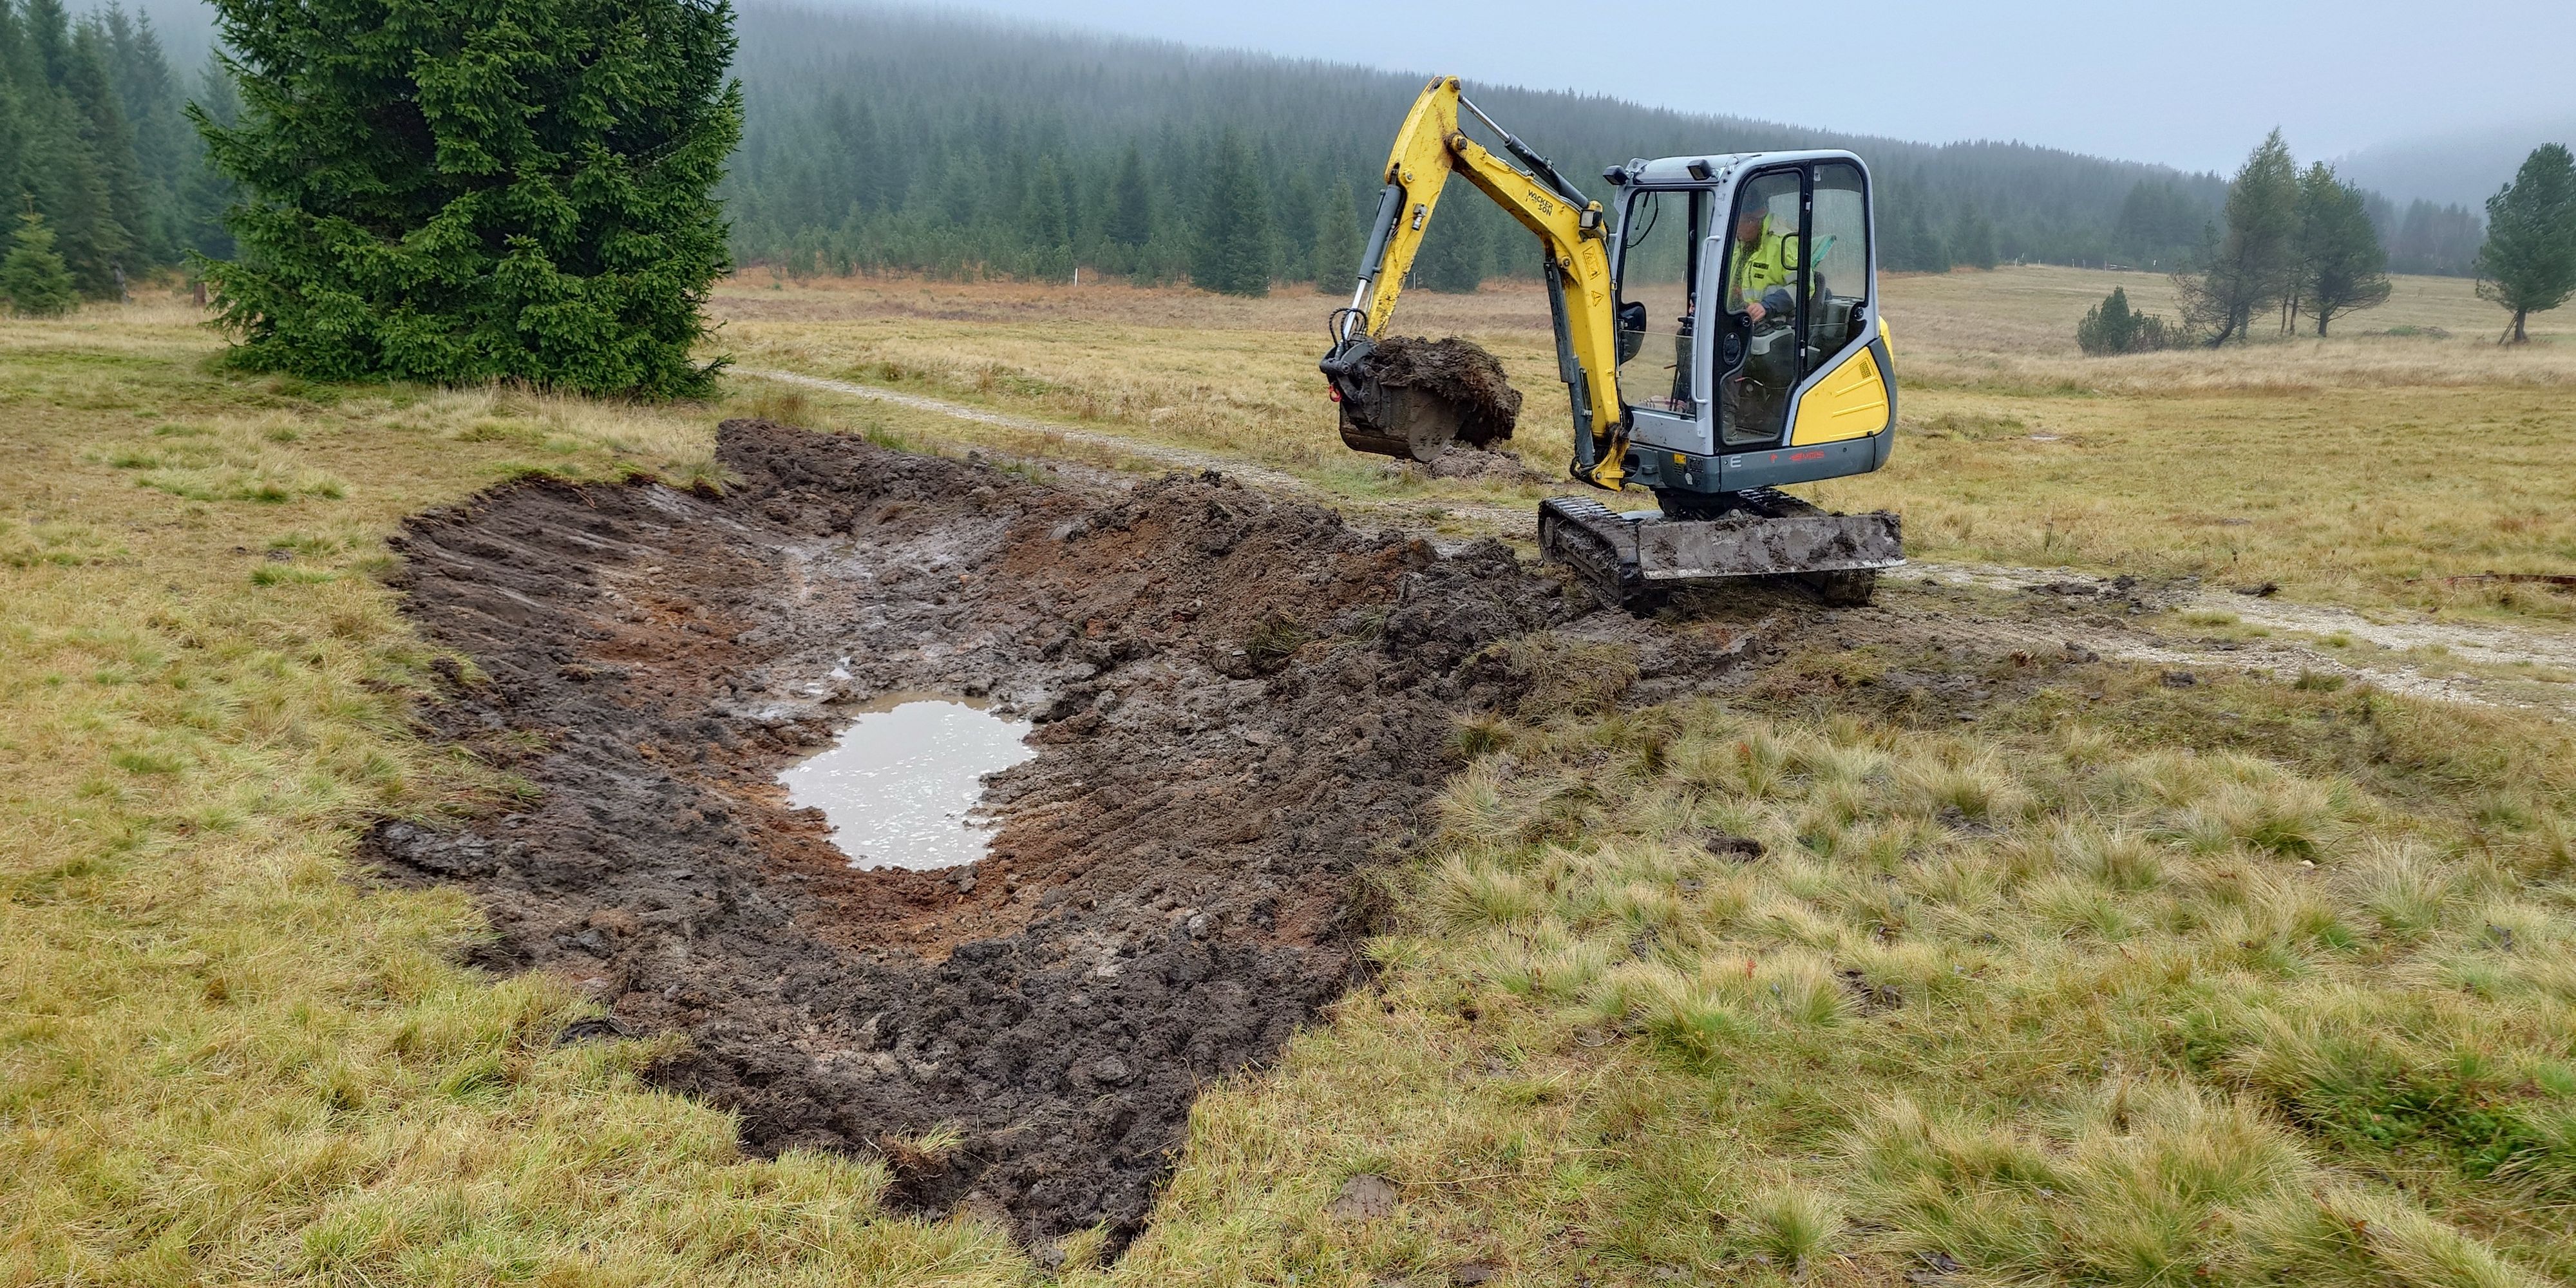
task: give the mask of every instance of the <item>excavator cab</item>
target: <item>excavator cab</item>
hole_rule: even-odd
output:
[[[1718,499],[1744,491],[1865,472],[1883,466],[1892,443],[1893,391],[1876,313],[1868,179],[1862,162],[1847,152],[1811,152],[1634,161],[1604,174],[1620,191],[1620,216],[1613,242],[1614,288],[1621,325],[1619,383],[1629,408],[1627,480],[1653,489],[1671,513],[1725,507]]]

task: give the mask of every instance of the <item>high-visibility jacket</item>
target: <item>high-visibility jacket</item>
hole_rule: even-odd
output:
[[[1766,214],[1759,234],[1751,245],[1731,239],[1727,306],[1730,311],[1743,311],[1749,303],[1759,301],[1769,289],[1788,287],[1796,269],[1792,254],[1794,238],[1773,230],[1771,218]]]

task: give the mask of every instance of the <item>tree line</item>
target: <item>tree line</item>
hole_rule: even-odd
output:
[[[233,199],[233,187],[205,166],[203,146],[184,114],[191,98],[220,118],[237,110],[232,81],[212,67],[183,89],[150,22],[112,5],[74,20],[59,0],[0,0],[0,193],[6,193],[10,256],[0,286],[22,312],[58,311],[75,298],[117,299],[134,278],[177,264],[192,250],[222,256],[232,249],[221,215]]]
[[[794,274],[897,271],[1063,278],[1080,267],[1250,294],[1290,281],[1338,292],[1353,276],[1387,133],[1421,83],[1400,74],[1022,28],[916,10],[828,14],[770,3],[746,12],[735,69],[747,86],[746,125],[720,187],[733,258]],[[1579,178],[1631,155],[1847,145],[1873,161],[1883,265],[1899,272],[2029,261],[2178,270],[2192,285],[2192,311],[2172,327],[2112,324],[2101,336],[2236,338],[2265,316],[2322,330],[2384,289],[2386,271],[2475,274],[2490,236],[2476,212],[2418,202],[2404,209],[2264,148],[2233,181],[2013,144],[1927,145],[1649,109],[1603,97],[1471,86],[1480,100]],[[29,312],[119,294],[133,276],[234,249],[223,215],[238,190],[208,159],[188,99],[219,136],[239,115],[239,82],[213,59],[184,91],[150,22],[111,6],[75,20],[59,0],[0,0],[0,179],[14,206],[1,221],[0,293]],[[1464,193],[1446,204],[1415,270],[1423,286],[1464,291],[1495,275],[1535,275],[1530,238],[1491,204]]]
[[[947,275],[1069,276],[1075,267],[1164,281],[1308,282],[1343,290],[1356,227],[1373,205],[1388,138],[1423,80],[1402,74],[994,24],[964,17],[896,10],[827,13],[761,3],[743,10],[740,73],[748,90],[745,138],[724,186],[736,258],[794,275],[901,270]],[[1929,145],[1647,108],[1603,97],[1470,85],[1471,95],[1579,181],[1631,156],[1846,146],[1869,158],[1878,182],[1883,265],[1901,272],[2023,261],[2165,265],[2196,247],[2225,195],[2222,179],[2008,143]],[[1488,202],[1463,194],[1444,205],[1417,267],[1425,286],[1466,290],[1495,275],[1535,276],[1533,239]]]
[[[2078,344],[2091,355],[2136,352],[2199,343],[2215,348],[2269,327],[2286,336],[2306,324],[2324,338],[2336,318],[2378,306],[2389,298],[2391,256],[2370,194],[2343,180],[2323,161],[2300,168],[2277,128],[2255,148],[2227,186],[2222,224],[2212,227],[2201,250],[2171,271],[2182,305],[2177,323],[2134,310],[2118,287],[2077,326]],[[2481,296],[2511,313],[2502,342],[2523,343],[2529,314],[2555,308],[2576,292],[2576,161],[2565,146],[2550,143],[2532,152],[2513,179],[2487,201],[2482,235],[2464,259]],[[2419,201],[2407,216],[2428,237],[2456,237],[2456,208],[2440,209]],[[2445,243],[2439,253],[2459,256],[2458,247]]]

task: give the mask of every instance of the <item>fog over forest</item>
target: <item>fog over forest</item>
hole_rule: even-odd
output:
[[[1216,154],[1230,132],[1243,149],[1278,279],[1331,277],[1337,220],[1357,221],[1371,201],[1388,136],[1421,82],[1400,73],[1142,40],[915,8],[750,2],[740,5],[738,70],[747,92],[747,132],[725,188],[737,258],[804,274],[900,269],[947,274],[1063,275],[1075,265],[1162,281],[1186,278]],[[1833,133],[1786,123],[1684,114],[1610,98],[1470,83],[1470,94],[1581,183],[1629,157],[1790,147],[1848,147],[1868,158],[1879,181],[1883,260],[1894,270],[1928,270],[2016,261],[2167,269],[2198,250],[2226,193],[2222,176],[2005,142],[1932,143]],[[2397,272],[2465,274],[2483,229],[2461,149],[2399,143],[2348,157],[2351,177],[2424,200],[2373,199],[2370,212]],[[1438,225],[1421,267],[1430,283],[1463,289],[1487,277],[1533,273],[1535,252],[1519,229],[1484,202],[1460,201]],[[143,0],[180,86],[196,91],[212,38],[207,8],[193,0]],[[2265,127],[2248,122],[2249,149]]]

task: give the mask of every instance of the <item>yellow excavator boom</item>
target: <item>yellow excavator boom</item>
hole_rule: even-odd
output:
[[[1451,173],[1460,175],[1540,238],[1556,321],[1560,374],[1572,394],[1577,432],[1576,475],[1604,488],[1619,488],[1625,451],[1622,403],[1616,384],[1617,348],[1616,319],[1603,207],[1579,193],[1547,164],[1465,99],[1456,77],[1433,79],[1412,105],[1391,146],[1379,212],[1352,304],[1336,321],[1336,356],[1344,355],[1354,337],[1381,338]],[[1530,169],[1523,170],[1471,139],[1459,128],[1461,106],[1485,122]]]

